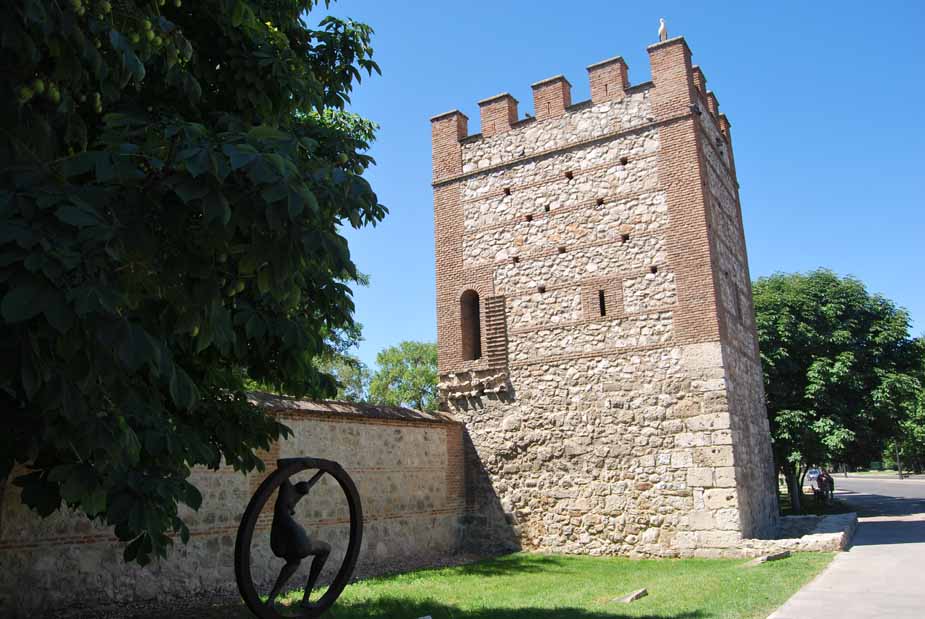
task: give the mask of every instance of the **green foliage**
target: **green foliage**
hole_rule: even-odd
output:
[[[316,361],[320,370],[333,376],[337,383],[337,391],[334,399],[343,401],[356,402],[366,402],[369,398],[369,389],[371,377],[369,368],[355,356],[340,354]]]
[[[385,349],[378,354],[376,360],[378,369],[373,376],[370,385],[370,399],[374,403],[409,407],[424,411],[432,411],[437,409],[437,348],[435,343],[404,341],[398,345]]]
[[[880,453],[884,440],[896,434],[898,424],[907,417],[920,387],[914,368],[921,363],[921,350],[909,336],[909,315],[881,296],[870,294],[859,280],[839,277],[823,269],[806,274],[779,274],[758,280],[754,287],[754,302],[769,414],[776,461],[794,484],[806,465],[836,462],[864,465]]]
[[[0,477],[7,477],[15,463],[29,464],[29,472],[17,479],[24,502],[45,516],[66,504],[113,527],[118,538],[128,542],[124,558],[144,563],[165,553],[174,532],[184,541],[190,534],[177,509],[180,502],[197,509],[202,497],[188,481],[191,466],[218,467],[223,461],[243,472],[261,466],[254,454],[288,431],[247,401],[244,391],[245,376],[317,398],[334,392],[336,382],[313,364],[355,330],[349,284],[359,279],[339,226],[376,224],[387,212],[361,174],[373,161],[365,154],[375,125],[341,110],[362,70],[374,72],[369,26],[328,17],[314,30],[301,20],[316,0],[65,1],[11,0],[0,5],[0,369],[0,402],[5,412],[0,440]]]

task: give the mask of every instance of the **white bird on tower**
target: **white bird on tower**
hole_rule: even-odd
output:
[[[658,31],[659,41],[666,41],[668,38],[668,33],[666,25],[664,18],[659,18],[659,27]]]

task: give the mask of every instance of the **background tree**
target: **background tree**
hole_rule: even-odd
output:
[[[324,372],[333,376],[337,383],[337,390],[334,399],[353,402],[366,402],[369,398],[369,389],[371,378],[370,369],[356,357],[351,355],[336,355],[319,361],[317,366]]]
[[[202,496],[188,481],[191,466],[228,464],[243,472],[261,465],[253,453],[288,431],[245,399],[245,378],[280,385],[287,393],[332,396],[336,382],[314,365],[353,324],[350,285],[358,276],[339,226],[376,224],[386,212],[361,174],[372,161],[366,154],[374,124],[341,110],[362,70],[374,72],[369,26],[328,17],[313,29],[303,19],[316,0],[65,0],[10,0],[0,4],[0,330],[0,405],[4,410],[0,440],[0,479],[6,479],[15,463],[28,464],[30,470],[16,479],[25,503],[45,516],[65,504],[111,526],[126,546],[125,559],[146,563],[152,554],[164,555],[175,531],[184,542],[190,534],[178,513],[178,502],[198,508]]]
[[[798,512],[803,478],[808,465],[840,462],[863,464],[880,454],[885,440],[896,436],[899,422],[907,417],[919,387],[916,369],[920,362],[918,347],[909,336],[909,315],[881,296],[869,294],[861,282],[851,277],[841,278],[824,269],[805,274],[778,274],[757,280],[754,287],[755,311],[776,465],[785,475],[794,509]]]
[[[920,361],[917,375],[919,386],[915,397],[910,399],[905,410],[905,414],[899,422],[897,436],[886,444],[883,452],[882,461],[885,466],[893,466],[898,468],[901,464],[903,469],[910,469],[916,473],[922,473],[925,469],[925,338],[919,337],[915,343]],[[901,462],[895,462],[898,454]]]
[[[370,399],[375,403],[409,407],[424,411],[432,411],[437,409],[437,348],[435,343],[405,341],[395,346],[386,348],[377,355],[376,361],[378,368],[374,374],[370,384]]]

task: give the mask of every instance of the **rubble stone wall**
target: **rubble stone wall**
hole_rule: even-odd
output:
[[[357,484],[363,507],[365,528],[357,573],[375,574],[379,569],[404,565],[426,565],[456,551],[460,543],[460,523],[464,508],[463,427],[447,417],[411,411],[337,404],[282,401],[276,415],[293,430],[293,436],[264,455],[269,471],[245,476],[225,466],[218,470],[195,469],[191,480],[205,497],[200,511],[182,510],[192,533],[187,545],[177,540],[167,559],[143,568],[122,562],[123,545],[115,539],[110,529],[66,511],[41,520],[21,504],[16,486],[7,483],[2,499],[0,525],[0,616],[41,617],[44,609],[86,607],[235,591],[234,546],[237,526],[252,493],[281,457],[313,456],[339,461]],[[324,575],[329,577],[340,565],[348,537],[349,520],[346,503],[335,482],[324,478],[298,506],[297,518],[310,533],[334,547]],[[275,579],[282,562],[269,553],[270,510],[260,519],[252,548],[255,580],[267,583]],[[306,580],[309,564],[306,560],[293,580],[293,586]]]
[[[778,518],[746,255],[728,125],[699,70],[694,70],[684,39],[675,39],[649,47],[653,82],[630,88],[625,82],[625,65],[619,58],[591,67],[594,100],[562,108],[548,104],[571,100],[569,82],[560,77],[535,84],[537,118],[517,122],[517,102],[506,93],[480,103],[483,124],[490,123],[487,134],[460,136],[451,174],[435,169],[439,338],[442,388],[446,409],[465,422],[468,437],[467,498],[470,510],[466,539],[548,551],[641,556],[714,556],[733,553],[745,538],[772,534]],[[505,300],[506,363],[455,362],[458,326],[448,282]],[[435,127],[435,146],[454,138]],[[442,195],[459,196],[453,210],[448,209]]]

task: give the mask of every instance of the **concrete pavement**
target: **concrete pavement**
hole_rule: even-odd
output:
[[[925,615],[925,480],[910,480],[836,477],[837,497],[846,501],[859,512],[860,524],[850,549],[838,554],[826,570],[771,615],[769,619],[922,619]]]

